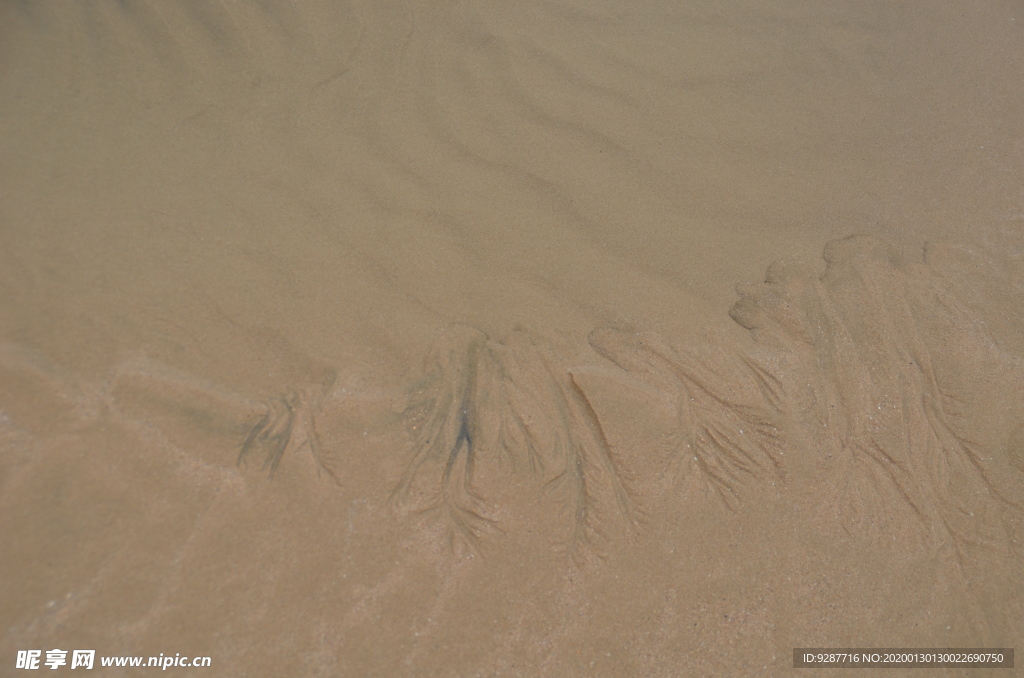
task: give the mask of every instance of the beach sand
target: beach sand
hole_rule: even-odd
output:
[[[1024,648],[1024,11],[1019,2],[581,2],[463,3],[366,2],[3,2],[0,18],[0,653],[5,676],[24,650],[95,649],[98,675],[138,675],[147,669],[100,668],[99,656],[210,656],[210,668],[170,667],[179,676],[755,676],[793,673],[793,648]],[[1009,675],[1005,670],[930,669],[929,675]]]

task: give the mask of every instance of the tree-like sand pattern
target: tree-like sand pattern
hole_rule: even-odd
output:
[[[965,283],[965,271],[977,263],[971,250],[943,245],[931,246],[923,263],[905,263],[888,246],[862,236],[829,243],[824,274],[791,263],[772,265],[763,283],[742,287],[731,317],[752,333],[750,345],[681,346],[650,332],[604,329],[591,332],[592,366],[602,362],[613,383],[642,384],[674,417],[666,447],[683,472],[675,486],[702,487],[706,499],[734,511],[745,510],[751,489],[768,483],[814,485],[832,499],[846,531],[885,532],[885,512],[878,507],[901,505],[921,527],[919,538],[964,563],[970,549],[1013,550],[1011,521],[1019,519],[1024,486],[1019,440],[1024,414],[1024,364],[1011,337],[992,333],[981,289],[998,289],[1019,303],[1012,280]],[[534,335],[520,329],[499,340],[471,327],[456,325],[443,330],[417,378],[403,390],[381,394],[377,426],[405,440],[405,449],[380,449],[403,469],[392,478],[391,502],[398,515],[428,514],[438,519],[450,543],[477,547],[485,539],[500,538],[511,513],[500,504],[510,498],[495,491],[495,476],[530,480],[512,501],[551,504],[563,520],[557,544],[577,558],[612,524],[642,532],[645,497],[631,474],[632,460],[612,443],[624,423],[613,410],[597,408],[580,371]],[[341,484],[354,454],[342,436],[323,434],[321,422],[344,420],[354,401],[334,388],[333,370],[262,406],[172,368],[141,359],[126,361],[104,383],[92,386],[59,384],[60,370],[29,352],[9,347],[3,353],[3,368],[11,380],[70,395],[81,418],[109,410],[125,422],[170,432],[195,429],[221,440],[234,436],[238,464],[264,470],[271,477],[291,455],[308,450],[318,466]]]

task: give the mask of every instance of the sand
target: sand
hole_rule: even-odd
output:
[[[1024,647],[1024,25],[1021,3],[936,1],[391,3],[351,2],[5,2],[0,10],[0,654],[6,676],[20,650],[95,649],[98,656],[210,656],[211,668],[168,668],[178,676],[744,676],[818,673],[793,667],[793,647]],[[1012,670],[947,669],[928,675],[1010,675]],[[96,668],[98,675],[138,675],[155,669]]]

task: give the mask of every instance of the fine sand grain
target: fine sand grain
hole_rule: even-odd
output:
[[[483,3],[349,2],[10,2],[0,6],[0,665],[7,676],[21,650],[96,650],[98,656],[210,656],[211,668],[169,667],[168,674],[206,676],[761,676],[793,673],[793,647],[1024,648],[1024,11],[1019,2],[567,2]],[[1007,669],[924,669],[930,675],[1011,675]],[[149,670],[96,667],[97,675],[128,676]]]

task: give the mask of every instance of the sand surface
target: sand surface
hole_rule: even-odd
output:
[[[1024,647],[1024,8],[1019,1],[811,1],[239,2],[6,2],[0,9],[0,665],[7,676],[18,650],[95,649],[99,655],[209,655],[212,668],[169,670],[169,676],[746,676],[791,674],[793,647]],[[1013,671],[951,670],[927,675],[1010,675]],[[141,675],[155,670],[102,670],[99,675]]]

